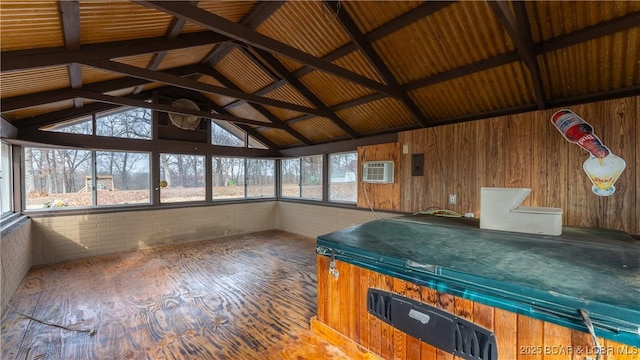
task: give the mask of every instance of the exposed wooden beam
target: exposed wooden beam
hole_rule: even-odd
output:
[[[183,28],[186,23],[186,20],[179,18],[173,18],[172,22],[167,33],[167,39],[175,39],[179,35]],[[159,67],[166,55],[168,51],[160,51],[162,52],[155,53],[146,68],[150,70],[155,70]],[[133,90],[133,94],[137,94],[143,90],[143,86],[138,86]],[[198,1],[189,1],[187,4],[193,6],[197,5]]]
[[[279,88],[284,85],[287,84],[287,80],[281,79],[271,84],[264,87],[253,93],[255,95],[263,96],[272,91]],[[224,106],[227,110],[245,103],[245,101],[241,100],[236,100]]]
[[[413,101],[409,97],[406,92],[402,91],[399,83],[382,59],[360,31],[355,23],[346,11],[341,11],[339,3],[335,1],[328,1],[324,0],[324,4],[332,11],[336,14],[336,18],[343,29],[365,57],[388,86],[396,90],[399,95],[399,99],[407,109],[417,123],[424,127],[428,126],[428,122],[425,118],[423,113]]]
[[[511,11],[508,3],[501,1],[489,1],[488,4],[505,30],[512,40],[522,60],[528,68],[533,87],[536,100],[539,109],[546,109],[546,98],[544,91],[540,69],[534,49],[530,28],[525,6],[523,2],[513,2],[515,14]]]
[[[61,15],[61,20],[63,27],[63,32],[65,44],[65,48],[68,50],[79,50],[81,46],[80,37],[80,18],[79,1],[75,0],[71,0],[67,1],[63,0],[59,0],[58,4]],[[81,67],[77,64],[73,63],[67,66],[71,86],[74,90],[82,87],[82,76]],[[78,98],[74,98],[74,107],[81,107],[83,104],[82,99]]]
[[[139,1],[138,3],[170,14],[177,17],[181,17],[208,29],[264,50],[278,54],[349,81],[374,90],[398,98],[398,93],[385,85],[316,57],[298,49],[264,35],[246,27],[196,7],[184,7],[180,1]]]
[[[541,54],[570,46],[597,38],[609,35],[636,27],[640,24],[640,11],[630,14],[591,26],[535,44],[534,47],[536,54]]]
[[[195,147],[193,142],[188,141],[157,139],[148,140],[144,139],[112,138],[114,137],[84,135],[52,132],[35,129],[25,129],[18,132],[18,140],[34,143],[45,143],[50,145],[97,150],[119,150],[126,149],[134,151],[140,151],[149,152],[154,151],[165,152],[169,149],[174,152],[188,154],[199,154],[223,156],[266,157],[273,157],[278,156],[279,152],[277,150],[242,147],[236,147],[220,146],[204,143],[199,143]]]
[[[267,118],[271,122],[279,125],[284,130],[307,146],[313,144],[310,140],[300,133],[286,124],[286,123],[273,114],[260,104],[251,104],[254,109]],[[225,87],[239,91],[240,91],[239,87],[221,73],[211,67],[203,65],[201,73],[211,76],[222,83]]]
[[[313,113],[320,114],[319,110],[268,98],[245,93],[239,90],[231,89],[212,85],[193,80],[180,77],[163,72],[149,70],[117,62],[105,60],[100,61],[84,62],[84,65],[119,73],[152,81],[160,82],[183,88],[202,92],[227,96],[246,100],[253,103],[285,108],[305,113]]]
[[[234,124],[239,128],[257,140],[263,143],[263,144],[271,149],[279,149],[279,146],[263,135],[255,128],[244,124]],[[211,109],[217,113],[227,115],[231,115],[231,114],[216,104],[211,105]]]
[[[367,42],[372,43],[397,31],[413,23],[431,15],[436,12],[454,3],[456,1],[429,1],[417,7],[392,20],[365,35]]]
[[[257,3],[253,7],[244,17],[239,23],[251,29],[255,29],[259,26],[284,4],[284,1],[262,1]],[[201,63],[208,63],[212,66],[214,66],[234,48],[234,45],[228,42],[218,46],[211,52],[201,60]]]
[[[10,139],[17,138],[18,130],[14,125],[7,121],[4,117],[0,117],[0,137]]]
[[[48,48],[42,49],[6,51],[1,53],[2,62],[0,62],[0,68],[2,72],[14,71],[42,67],[65,65],[76,62],[82,62],[133,56],[138,55],[218,43],[229,40],[226,36],[209,31],[187,34],[178,38],[169,40],[163,37],[110,42],[82,46],[80,50],[69,50],[58,48]]]
[[[310,103],[321,111],[325,113],[325,117],[330,120],[350,137],[354,139],[359,137],[359,134],[342,119],[333,112],[310,90],[299,80],[293,76],[277,58],[268,52],[260,49],[254,49],[258,55],[296,90],[306,98]],[[251,59],[257,61],[257,59]]]
[[[4,112],[37,106],[50,103],[72,99],[78,94],[71,89],[59,89],[2,99],[2,111]],[[129,77],[123,77],[123,78],[108,80],[96,83],[87,84],[83,86],[83,89],[100,93],[109,92],[145,84],[149,82],[149,80]],[[175,68],[165,72],[175,76],[187,76],[196,73],[199,67],[194,65],[190,65],[185,67]]]
[[[387,97],[377,93],[373,93],[359,98],[341,103],[330,107],[333,112],[338,112],[338,111],[353,107],[381,99]]]
[[[78,90],[78,95],[86,99],[90,99],[106,103],[116,104],[126,106],[145,108],[157,111],[190,115],[194,115],[206,118],[227,121],[235,123],[256,125],[270,127],[281,128],[280,124],[271,124],[259,121],[248,119],[238,118],[234,116],[221,114],[216,114],[209,112],[175,107],[170,105],[143,101],[124,97],[111,96],[84,90]]]
[[[70,119],[88,116],[95,112],[99,112],[108,111],[120,107],[120,105],[116,105],[103,103],[94,103],[92,104],[86,104],[81,108],[72,108],[61,110],[32,117],[31,118],[19,119],[12,122],[18,129],[36,129],[47,126]]]
[[[535,55],[539,55],[604,36],[609,35],[635,27],[640,23],[640,12],[636,12],[631,14],[579,30],[574,32],[541,42],[534,44],[534,51]],[[519,60],[519,56],[516,51],[512,51],[454,69],[427,77],[413,81],[402,86],[405,91],[409,91],[443,82],[458,77],[500,66]]]

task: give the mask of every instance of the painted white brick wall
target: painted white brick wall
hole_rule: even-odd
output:
[[[289,232],[313,238],[330,232],[371,221],[376,220],[375,216],[369,209],[352,209],[313,205],[309,204],[286,202],[278,202],[277,206],[276,225],[278,229]],[[381,212],[375,212],[382,218],[398,216],[399,215]]]
[[[12,297],[32,265],[32,251],[31,232],[32,226],[31,219],[27,221],[0,239],[0,265],[3,269],[0,273],[0,298],[1,302],[0,311],[0,319],[6,310],[6,304]]]
[[[51,217],[33,218],[33,265],[48,264],[68,260],[135,250],[169,244],[203,240],[227,236],[276,229],[276,202],[253,203],[220,205],[213,206],[142,211],[124,211],[116,213],[79,215],[71,215],[57,214]]]

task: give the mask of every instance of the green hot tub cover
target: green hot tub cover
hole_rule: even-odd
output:
[[[564,227],[562,236],[549,236],[479,229],[478,219],[453,218],[416,215],[378,220],[319,236],[317,240],[317,252],[343,261],[474,301],[575,329],[588,332],[579,311],[586,310],[598,336],[634,346],[640,346],[640,242],[623,232],[597,229]]]

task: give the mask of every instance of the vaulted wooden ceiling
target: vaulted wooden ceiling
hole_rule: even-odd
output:
[[[0,7],[1,60],[0,91],[2,117],[19,129],[33,129],[120,106],[141,106],[163,111],[190,113],[229,122],[270,147],[279,149],[366,137],[374,135],[625,96],[640,94],[640,1],[460,1],[287,1],[76,1],[62,0],[26,1],[2,0]],[[165,104],[149,102],[155,92],[184,88],[204,95],[211,103],[205,110],[188,112]]]

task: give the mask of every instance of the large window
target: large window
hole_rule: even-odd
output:
[[[98,151],[96,154],[96,177],[97,205],[110,205],[150,203],[150,158],[149,153],[132,152]],[[94,181],[92,177],[86,177],[87,184]]]
[[[93,126],[92,115],[87,117],[81,118],[60,123],[50,127],[49,127],[44,130],[55,132],[76,134],[89,135],[93,135]]]
[[[246,164],[246,175],[247,189],[246,196],[251,198],[258,197],[275,197],[275,160],[257,159],[247,159]]]
[[[2,215],[13,212],[13,199],[12,168],[11,145],[3,142],[2,141],[0,149],[0,215]]]
[[[246,135],[243,131],[229,125],[227,125],[224,127],[218,124],[214,120],[211,123],[211,140],[212,144],[216,145],[238,147],[244,147],[245,143],[244,139]]]
[[[151,139],[151,110],[144,108],[130,108],[126,110],[96,115],[96,135],[103,136],[126,138],[147,139]]]
[[[245,161],[243,158],[221,157],[212,157],[212,171],[213,199],[215,200],[239,198],[245,198]]]
[[[317,200],[322,200],[323,184],[322,180],[323,176],[323,158],[321,154],[316,156],[310,156],[292,159],[285,159],[281,161],[281,175],[282,187],[281,192],[283,197],[292,197]]]
[[[166,182],[166,186],[160,188],[160,199],[161,203],[194,201],[204,201],[206,196],[205,187],[205,156],[197,155],[186,155],[180,154],[160,153],[160,173],[161,181]]]
[[[26,209],[83,207],[92,205],[92,193],[90,184],[88,185],[86,179],[92,176],[91,151],[70,149],[58,149],[27,147],[24,150],[24,182]]]
[[[356,180],[357,168],[357,152],[349,152],[345,153],[329,154],[329,200],[331,201],[355,203],[357,200],[357,184]]]

